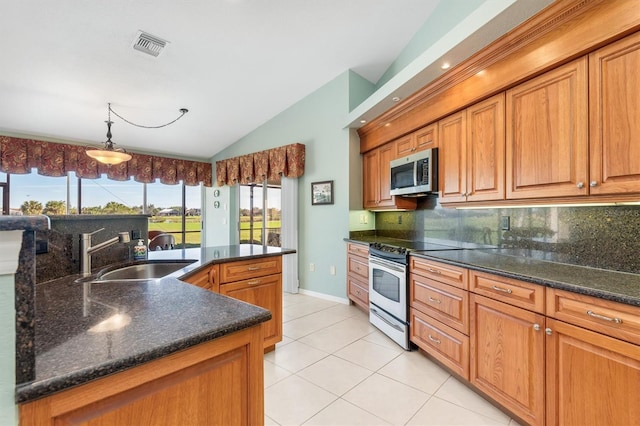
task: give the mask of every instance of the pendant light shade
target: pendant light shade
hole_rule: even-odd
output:
[[[112,135],[111,132],[111,128],[112,120],[106,121],[108,129],[107,136],[107,141],[104,142],[104,146],[102,149],[92,148],[86,150],[87,155],[101,163],[111,165],[116,165],[131,160],[132,156],[123,149],[119,148],[114,148],[114,144],[111,140]]]

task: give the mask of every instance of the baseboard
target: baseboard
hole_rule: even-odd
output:
[[[304,289],[303,288],[299,288],[299,293],[306,295],[315,297],[331,301],[338,303],[349,305],[349,299],[329,295],[322,293]]]

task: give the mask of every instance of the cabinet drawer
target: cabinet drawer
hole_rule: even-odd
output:
[[[366,258],[368,258],[369,254],[369,246],[365,244],[361,244],[348,242],[347,245],[347,253]]]
[[[467,271],[466,269],[421,258],[410,256],[410,272],[416,274],[433,279],[463,289],[468,289],[467,276]]]
[[[472,292],[497,300],[540,313],[544,313],[545,295],[545,287],[540,285],[525,282],[517,280],[476,271],[470,271],[469,288]]]
[[[348,274],[354,274],[360,277],[364,280],[368,282],[369,274],[369,270],[368,259],[364,259],[357,256],[349,255],[348,258]]]
[[[469,337],[443,324],[415,309],[411,307],[410,312],[410,340],[430,355],[459,375],[469,381]]]
[[[275,256],[266,258],[224,263],[220,265],[220,282],[223,283],[243,280],[266,275],[281,273],[281,256]]]
[[[348,291],[349,297],[361,306],[368,310],[369,302],[369,297],[368,284],[357,279],[349,275],[347,278],[348,284]]]
[[[410,306],[419,310],[462,333],[468,335],[469,330],[468,311],[468,292],[464,290],[432,280],[428,279],[416,274],[410,274]]]
[[[640,345],[640,307],[609,301],[602,299],[561,290],[548,288],[547,293],[547,316],[569,323]]]

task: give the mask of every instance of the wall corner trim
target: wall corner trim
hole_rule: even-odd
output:
[[[19,255],[22,243],[22,238],[23,230],[13,230],[9,231],[0,231],[0,275],[14,275],[18,267],[18,263]]]

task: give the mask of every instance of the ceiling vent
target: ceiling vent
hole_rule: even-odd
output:
[[[159,56],[162,51],[168,42],[157,37],[149,34],[142,31],[139,31],[133,45],[133,48],[139,51],[146,53],[155,57]]]

